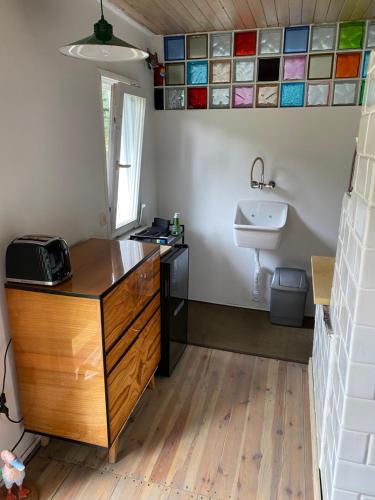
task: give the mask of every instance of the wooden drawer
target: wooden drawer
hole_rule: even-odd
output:
[[[160,288],[160,253],[155,253],[104,298],[103,311],[104,327],[105,343],[106,353],[113,346],[118,338]]]
[[[106,370],[107,374],[111,371],[123,354],[128,348],[160,306],[160,295],[158,292],[157,295],[153,298],[151,302],[142,313],[134,322],[125,333],[111,349],[106,356]]]
[[[107,381],[108,387],[109,420],[110,424],[110,440],[112,443],[130,415],[137,401],[140,397],[148,381],[154,372],[160,360],[160,308],[154,315],[143,330],[134,344],[108,377]]]

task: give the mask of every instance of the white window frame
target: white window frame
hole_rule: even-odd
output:
[[[124,94],[134,95],[145,99],[145,106],[147,106],[146,96],[138,83],[123,76],[99,69],[100,81],[100,96],[104,85],[111,85],[110,128],[110,132],[108,154],[105,167],[106,189],[108,212],[108,236],[113,238],[121,236],[137,226],[139,214],[139,206],[140,182],[142,167],[143,137],[145,123],[143,123],[142,132],[140,138],[142,144],[140,153],[138,178],[136,196],[137,215],[135,219],[127,224],[116,229],[116,217],[119,169],[129,167],[124,165],[119,165],[118,158],[119,158],[121,143],[121,130],[123,99]],[[116,89],[112,86],[117,84],[121,84],[122,98],[115,102],[115,93]],[[104,118],[102,115],[103,131],[104,136]]]

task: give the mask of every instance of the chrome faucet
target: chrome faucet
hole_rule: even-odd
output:
[[[275,183],[274,181],[270,181],[267,183],[264,182],[264,160],[260,157],[256,157],[253,162],[250,173],[250,186],[253,190],[257,188],[262,190],[263,188],[274,189],[275,187]],[[261,178],[260,182],[254,180],[254,170],[255,166],[258,161],[261,163]]]

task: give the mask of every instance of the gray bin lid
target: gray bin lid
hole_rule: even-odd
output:
[[[271,289],[278,290],[298,292],[307,292],[309,287],[306,271],[301,269],[281,267],[275,268],[275,270],[271,284]]]

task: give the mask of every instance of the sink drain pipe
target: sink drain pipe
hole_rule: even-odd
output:
[[[261,274],[260,255],[260,251],[257,247],[255,250],[254,248],[254,269],[253,284],[252,295],[253,301],[258,302],[261,300]]]

